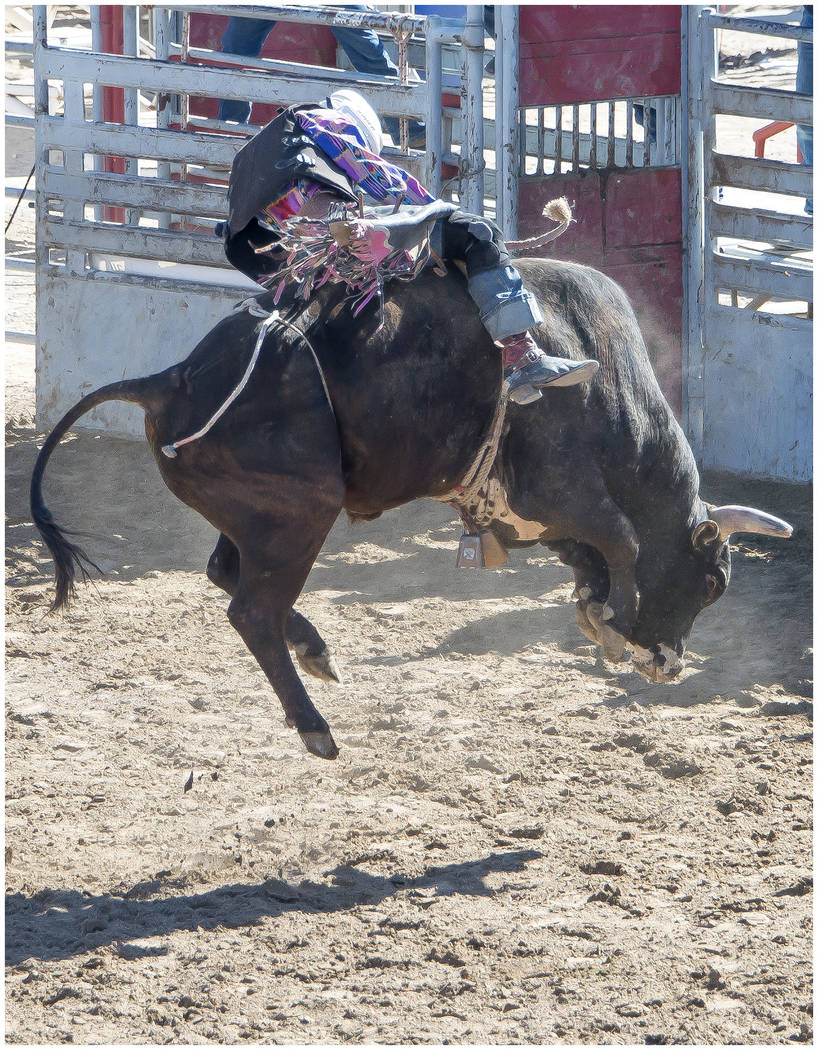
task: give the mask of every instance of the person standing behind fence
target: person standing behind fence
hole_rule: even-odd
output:
[[[356,71],[398,79],[399,72],[376,32],[371,29],[330,26],[331,31]],[[269,34],[277,23],[273,20],[231,17],[221,41],[223,52],[250,57],[258,57]],[[219,100],[218,119],[248,124],[252,105],[245,101]],[[425,145],[425,126],[421,121],[409,120],[409,147],[422,149]],[[384,126],[395,145],[399,144],[400,125],[397,117],[385,117]],[[344,5],[344,10],[378,11],[370,5]]]

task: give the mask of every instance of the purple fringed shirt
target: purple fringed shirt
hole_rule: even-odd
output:
[[[408,172],[376,155],[368,150],[357,127],[335,110],[318,109],[296,115],[298,124],[312,142],[347,174],[353,184],[379,201],[402,196],[407,203],[420,205],[433,202],[435,198]],[[325,187],[307,178],[302,178],[277,199],[268,203],[259,215],[260,220],[283,228],[289,219],[296,217],[304,206],[305,202]]]
[[[352,182],[377,200],[404,195],[407,203],[416,204],[428,204],[436,199],[408,172],[372,153],[367,149],[361,135],[356,126],[335,110],[317,109],[297,114],[297,121],[307,136],[335,163],[349,176]]]

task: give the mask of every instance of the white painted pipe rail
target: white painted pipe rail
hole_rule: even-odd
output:
[[[519,150],[520,150],[518,113],[519,101],[519,57],[518,52],[519,14],[517,5],[496,5],[495,12],[497,39],[495,57],[495,125],[496,209],[497,223],[509,239],[517,238],[518,212],[518,183],[520,171]]]
[[[719,14],[711,10],[706,12],[705,26],[711,29],[721,28],[733,31],[780,38],[784,38],[806,42],[811,42],[813,38],[811,28],[779,22],[767,21],[762,18],[753,18]]]

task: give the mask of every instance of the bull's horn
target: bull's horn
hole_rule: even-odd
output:
[[[709,509],[709,518],[719,526],[719,536],[722,541],[726,541],[732,533],[753,533],[789,539],[793,533],[793,526],[779,518],[757,509],[736,505],[729,505]]]

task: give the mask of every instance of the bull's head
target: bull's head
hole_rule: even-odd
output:
[[[730,576],[730,536],[735,533],[754,533],[788,539],[793,533],[792,526],[778,518],[756,509],[739,506],[713,507],[701,504],[701,519],[692,528],[673,565],[664,565],[660,574],[651,573],[652,580],[640,580],[640,597],[638,617],[631,637],[634,668],[654,682],[667,682],[676,677],[684,666],[683,656],[693,623],[699,612],[719,599],[726,589]]]

